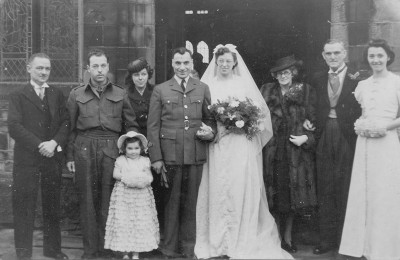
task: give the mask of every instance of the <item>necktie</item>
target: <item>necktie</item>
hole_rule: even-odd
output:
[[[39,95],[38,93],[38,95],[41,100],[43,100],[44,96],[44,93],[45,89],[43,86],[42,88],[38,88]]]
[[[184,93],[185,91],[185,87],[184,82],[185,84],[185,79],[182,80],[180,85],[183,91]]]
[[[329,73],[329,83],[334,94],[336,94],[338,92],[340,85],[340,83],[339,74],[343,71],[345,67],[344,67],[336,72]]]

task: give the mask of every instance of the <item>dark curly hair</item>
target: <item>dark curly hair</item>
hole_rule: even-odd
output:
[[[146,69],[148,74],[148,80],[150,80],[151,79],[153,74],[153,70],[145,58],[141,57],[129,63],[127,67],[127,74],[125,78],[125,84],[129,86],[134,85],[134,83],[132,79],[132,74],[137,73],[144,69]]]
[[[366,62],[364,63],[369,65],[368,58],[368,52],[369,48],[374,47],[378,48],[379,47],[383,48],[388,56],[389,58],[389,60],[387,62],[387,66],[388,66],[393,63],[395,58],[395,54],[392,50],[390,46],[388,44],[386,40],[382,39],[373,39],[369,41],[368,44],[363,53],[363,61]]]
[[[215,53],[215,63],[217,63],[217,61],[218,57],[224,55],[226,53],[231,53],[233,57],[235,64],[232,69],[234,69],[237,65],[237,58],[236,53],[230,51],[229,48],[225,47],[222,47],[218,49]]]
[[[141,140],[137,137],[127,137],[123,142],[121,146],[121,154],[126,155],[126,148],[129,143],[134,143],[138,142],[141,150],[141,153],[139,154],[144,155],[145,153],[145,148]]]

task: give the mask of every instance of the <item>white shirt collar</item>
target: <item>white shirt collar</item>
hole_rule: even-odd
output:
[[[177,81],[179,85],[181,84],[182,80],[182,78],[177,77],[179,76],[174,75],[175,80]],[[186,85],[187,84],[190,77],[191,76],[189,76],[185,78],[185,87]]]
[[[30,84],[35,88],[33,89],[49,88],[49,85],[46,83],[45,83],[41,86],[40,86],[32,80],[30,80]]]
[[[347,65],[344,63],[343,62],[342,66],[341,66],[335,71],[339,71],[342,70],[339,74],[339,75],[342,74],[345,70],[346,69],[342,69]],[[333,68],[330,68],[328,73],[334,73],[336,72],[331,69]]]

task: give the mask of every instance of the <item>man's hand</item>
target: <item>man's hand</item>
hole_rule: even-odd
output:
[[[153,163],[152,162],[152,167],[156,172],[157,174],[161,174],[161,186],[164,186],[165,188],[169,188],[168,180],[166,174],[167,170],[163,161],[164,160],[160,160]]]
[[[57,146],[57,142],[53,140],[48,141],[44,142],[43,142],[39,144],[38,149],[39,147],[39,153],[44,156],[49,158],[53,156],[54,154],[55,149]]]
[[[306,130],[310,131],[314,131],[315,130],[315,126],[307,119],[306,118],[303,124],[303,126]]]
[[[303,144],[308,140],[308,136],[307,135],[303,135],[299,136],[290,135],[290,136],[289,140],[294,144],[297,146],[301,146]]]
[[[214,138],[214,134],[211,127],[206,125],[207,124],[202,123],[202,125],[198,131],[197,131],[196,135],[199,139],[204,140],[206,141],[211,140]]]
[[[75,162],[73,161],[69,161],[71,162],[67,162],[66,166],[70,173],[75,173]]]
[[[167,171],[165,166],[163,160],[158,160],[160,161],[157,161],[153,163],[151,164],[153,165],[151,165],[153,169],[154,169],[157,174],[160,174],[161,172],[165,172]]]

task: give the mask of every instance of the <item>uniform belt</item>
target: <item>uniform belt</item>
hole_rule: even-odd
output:
[[[78,133],[78,135],[91,138],[100,139],[118,138],[119,134],[115,132],[106,130],[94,129],[90,129],[83,131],[79,130]]]
[[[188,130],[190,128],[200,127],[202,124],[203,123],[199,120],[184,120],[180,122],[167,122],[167,121],[162,123],[162,128],[168,128],[179,129],[183,128],[186,130]]]

